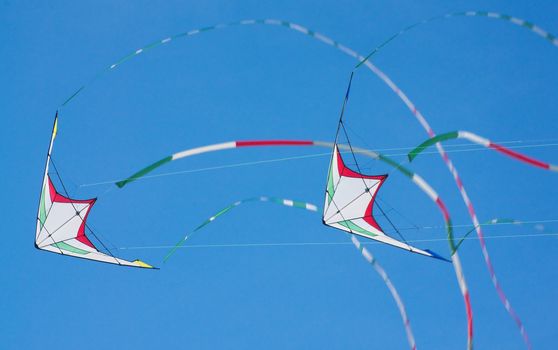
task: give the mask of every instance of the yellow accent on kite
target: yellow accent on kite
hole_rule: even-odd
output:
[[[56,137],[57,131],[58,118],[56,117],[53,129],[53,134],[52,138],[54,139]]]
[[[141,267],[146,268],[152,268],[154,267],[140,260],[135,260],[134,263]]]

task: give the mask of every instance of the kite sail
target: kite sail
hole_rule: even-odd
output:
[[[57,191],[49,174],[49,167],[52,161],[51,154],[55,137],[57,133],[58,115],[56,115],[48,152],[45,168],[37,218],[35,246],[38,249],[64,255],[124,266],[144,268],[154,268],[140,260],[130,261],[118,258],[112,255],[106,247],[107,253],[100,251],[92,242],[86,234],[86,229],[93,233],[88,226],[86,221],[91,209],[96,202],[96,198],[81,200],[69,198],[68,194],[64,195]],[[56,166],[52,163],[58,176],[59,176]]]
[[[373,215],[373,210],[376,194],[386,179],[388,175],[363,175],[348,168],[345,164],[337,146],[335,144],[329,170],[323,214],[323,223],[327,225],[344,231],[388,244],[417,253],[433,257],[439,257],[431,252],[415,248],[407,244],[386,235],[376,221]]]

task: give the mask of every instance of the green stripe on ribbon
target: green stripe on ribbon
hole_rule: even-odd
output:
[[[378,154],[379,159],[395,168],[403,174],[409,178],[413,178],[414,173],[408,169],[404,167],[395,161],[388,157],[381,154]]]
[[[171,161],[172,161],[172,156],[168,156],[168,157],[162,159],[146,167],[124,180],[115,183],[117,187],[121,188],[125,186],[125,185],[138,179],[144,176],[155,169]]]
[[[418,146],[414,149],[408,154],[408,158],[411,163],[414,159],[419,154],[427,148],[439,142],[458,138],[458,131],[448,132],[449,133],[440,134],[425,141]]]
[[[306,203],[297,201],[293,201],[293,207],[304,209],[306,209]]]
[[[517,220],[505,218],[494,218],[482,224],[477,225],[480,226],[489,225],[500,224],[515,224],[519,223]],[[461,245],[468,236],[477,229],[477,226],[475,226],[467,232],[458,242],[455,247],[455,250],[458,250]]]

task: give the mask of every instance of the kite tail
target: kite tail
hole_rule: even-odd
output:
[[[470,200],[457,171],[445,151],[441,144],[437,143],[436,146],[440,155],[451,173],[462,197],[463,201],[468,209],[469,215],[472,221],[480,243],[486,265],[497,293],[510,316],[516,323],[528,349],[532,348],[526,331],[517,315],[513,310],[509,301],[505,295],[496,277],[488,252],[482,231],[471,201]],[[414,104],[400,88],[382,71],[367,59],[363,64],[373,72],[377,76],[401,99],[430,137],[437,136],[426,119]],[[356,59],[365,59],[357,54]],[[467,293],[466,304],[469,297]]]
[[[457,251],[452,256],[452,263],[459,283],[459,287],[465,303],[467,318],[467,350],[473,350],[473,317],[471,304],[469,292],[467,286],[461,264]]]
[[[194,233],[213,221],[220,216],[226,213],[232,209],[248,202],[269,202],[285,206],[299,208],[314,212],[317,212],[318,208],[313,204],[307,202],[297,201],[282,198],[261,196],[246,199],[234,202],[206,220],[195,229],[188,235],[176,244],[167,255],[165,261]],[[380,276],[390,291],[396,303],[402,318],[408,340],[411,350],[416,350],[416,344],[405,307],[401,298],[395,287],[384,270],[370,252],[363,246],[359,242],[354,235],[351,235],[352,243],[359,249],[366,260],[373,266],[375,270]]]
[[[437,143],[455,139],[465,139],[471,142],[496,151],[526,164],[547,170],[558,172],[558,165],[547,163],[525,155],[495,143],[490,140],[467,131],[453,131],[432,137],[425,141],[408,153],[408,157],[409,161],[413,161],[419,154],[429,147]]]
[[[165,263],[191,236],[216,219],[234,208],[246,203],[255,201],[264,202],[270,202],[284,206],[304,209],[310,211],[317,212],[317,206],[310,203],[274,197],[261,196],[259,197],[253,197],[234,202],[222,209],[199,225],[190,233],[183,238],[170,250],[164,258]]]
[[[407,337],[408,342],[411,350],[417,350],[416,344],[408,316],[405,307],[401,298],[395,287],[388,276],[386,272],[371,253],[359,242],[355,235],[351,235],[352,242],[357,249],[361,252],[363,256],[373,267],[380,276],[390,291],[391,294],[396,303],[400,313],[405,329]]]
[[[436,202],[444,218],[448,237],[448,242],[453,255],[451,260],[455,271],[459,287],[464,300],[467,319],[467,350],[473,350],[473,315],[469,292],[460,260],[457,252],[453,237],[453,232],[451,220],[448,210],[441,198],[437,196]]]
[[[455,181],[473,223],[476,233],[478,237],[484,259],[494,287],[496,290],[499,297],[507,312],[516,324],[523,339],[528,349],[531,349],[531,344],[525,328],[520,318],[512,307],[510,302],[503,290],[498,280],[490,258],[482,229],[472,203],[469,198],[459,174],[440,143],[435,145],[447,166]],[[428,129],[429,134],[435,135],[432,129]]]

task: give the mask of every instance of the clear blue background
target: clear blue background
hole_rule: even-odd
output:
[[[2,169],[0,308],[0,348],[5,349],[161,349],[165,348],[224,349],[255,348],[278,349],[405,349],[407,345],[398,310],[382,281],[351,245],[238,248],[193,248],[181,250],[167,264],[161,264],[165,249],[119,250],[120,257],[139,258],[163,268],[157,271],[123,268],[44,253],[33,248],[37,201],[53,116],[58,105],[97,72],[132,50],[172,34],[217,23],[254,18],[278,18],[304,24],[364,54],[402,26],[442,13],[472,9],[498,11],[530,20],[551,32],[558,33],[558,5],[553,1],[323,1],[73,2],[25,2],[4,0],[0,4],[1,149]],[[144,165],[182,149],[238,139],[292,138],[332,140],[349,71],[356,61],[322,43],[281,27],[251,26],[221,30],[178,41],[134,59],[93,83],[62,112],[54,158],[73,197],[100,196],[88,220],[108,242],[118,247],[168,245],[222,207],[235,200],[256,195],[283,196],[321,204],[328,156],[156,178],[106,192],[111,186],[79,187],[84,184],[123,178]],[[424,26],[396,40],[373,59],[410,96],[438,132],[467,129],[497,141],[534,140],[540,143],[556,143],[558,100],[556,96],[558,49],[529,31],[502,21],[483,18],[457,18]],[[369,247],[389,273],[407,305],[419,349],[463,349],[466,341],[465,312],[451,265],[373,244]],[[536,221],[556,218],[557,175],[525,166],[489,151],[451,153],[482,222],[497,216]],[[488,246],[502,285],[525,324],[535,349],[555,349],[557,332],[556,237],[488,240]],[[309,242],[348,242],[345,234],[323,226],[317,214],[270,205],[248,204],[209,226],[192,239],[189,244]],[[368,70],[361,69],[356,76],[347,118],[358,135],[352,142],[376,149],[412,147],[427,136],[400,100]],[[472,298],[475,321],[475,343],[478,349],[523,349],[522,339],[494,292],[477,240],[464,243],[461,255]],[[392,214],[398,225],[441,226],[442,218],[433,203],[403,176],[394,173],[379,197],[401,214]],[[326,150],[269,148],[215,153],[170,164],[159,173],[321,153]],[[417,160],[412,167],[432,184],[447,203],[456,224],[469,224],[467,212],[446,168],[436,154]],[[532,225],[485,228],[485,235],[537,234]],[[557,162],[555,146],[522,149],[530,155]],[[406,231],[407,239],[444,238],[443,229]],[[448,255],[446,242],[416,243]],[[369,162],[368,171],[382,173],[391,169]],[[542,233],[556,233],[558,226],[549,222]]]

